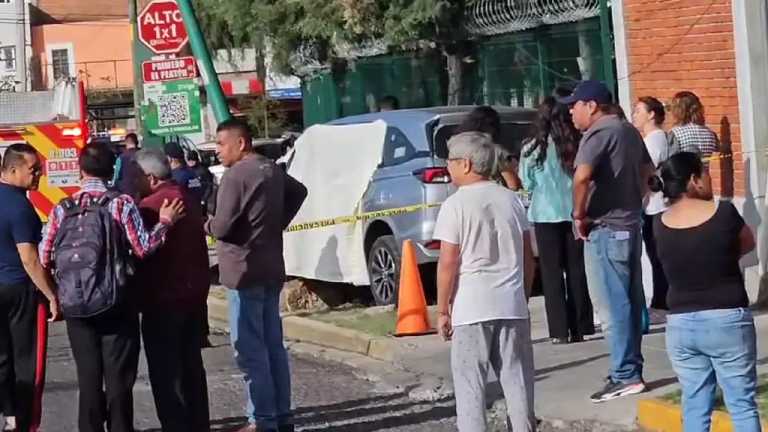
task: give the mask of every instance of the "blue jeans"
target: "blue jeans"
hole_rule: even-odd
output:
[[[641,259],[641,240],[639,227],[627,230],[619,231],[600,225],[591,232],[585,246],[585,266],[590,295],[596,307],[610,355],[611,363],[610,377],[614,382],[632,384],[642,382],[643,360],[641,349],[643,326],[642,318],[645,300],[642,284]]]
[[[228,291],[230,328],[231,341],[234,348],[237,365],[244,374],[247,399],[247,415],[250,423],[254,424],[261,429],[277,429],[278,426],[291,423],[292,419],[291,406],[291,387],[288,355],[283,343],[282,321],[279,315],[279,298],[281,286],[267,285],[245,289]]]
[[[726,405],[733,421],[734,430],[740,432],[759,432],[761,428],[755,399],[757,382],[756,365],[756,332],[751,312],[747,309],[737,308],[668,315],[666,341],[668,354],[682,387],[683,395],[683,420],[685,432],[710,431],[711,416],[715,402],[717,383],[722,388]]]

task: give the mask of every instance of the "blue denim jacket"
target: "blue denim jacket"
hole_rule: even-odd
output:
[[[540,150],[538,149],[528,156],[526,156],[533,143],[532,141],[525,145],[521,154],[520,171],[520,176],[523,186],[531,195],[531,202],[528,213],[529,220],[534,223],[549,223],[568,222],[572,221],[573,201],[572,195],[573,187],[573,178],[563,169],[553,142],[550,138],[547,148],[547,156],[542,166],[537,166],[536,159]]]

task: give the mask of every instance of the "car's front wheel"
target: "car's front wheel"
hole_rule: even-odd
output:
[[[374,242],[368,255],[368,268],[371,285],[370,289],[376,305],[388,305],[396,303],[399,286],[399,279],[401,258],[401,254],[394,237],[390,235],[380,237]]]

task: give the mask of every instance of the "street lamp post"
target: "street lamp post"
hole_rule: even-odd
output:
[[[232,117],[223,92],[209,52],[206,44],[197,18],[190,0],[177,0],[178,5],[183,17],[185,27],[189,36],[189,40],[193,54],[197,58],[209,102],[212,106],[216,122],[220,123]]]

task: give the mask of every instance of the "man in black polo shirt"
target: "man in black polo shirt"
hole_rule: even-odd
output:
[[[37,287],[50,302],[53,320],[58,316],[58,306],[52,281],[40,263],[37,246],[41,239],[41,221],[26,196],[27,191],[36,189],[42,173],[41,164],[34,148],[27,144],[13,144],[6,150],[0,172],[0,260],[0,411],[11,425],[16,424],[16,430],[27,431],[32,421],[32,410],[34,395],[34,379],[36,366],[36,315],[38,300]]]

